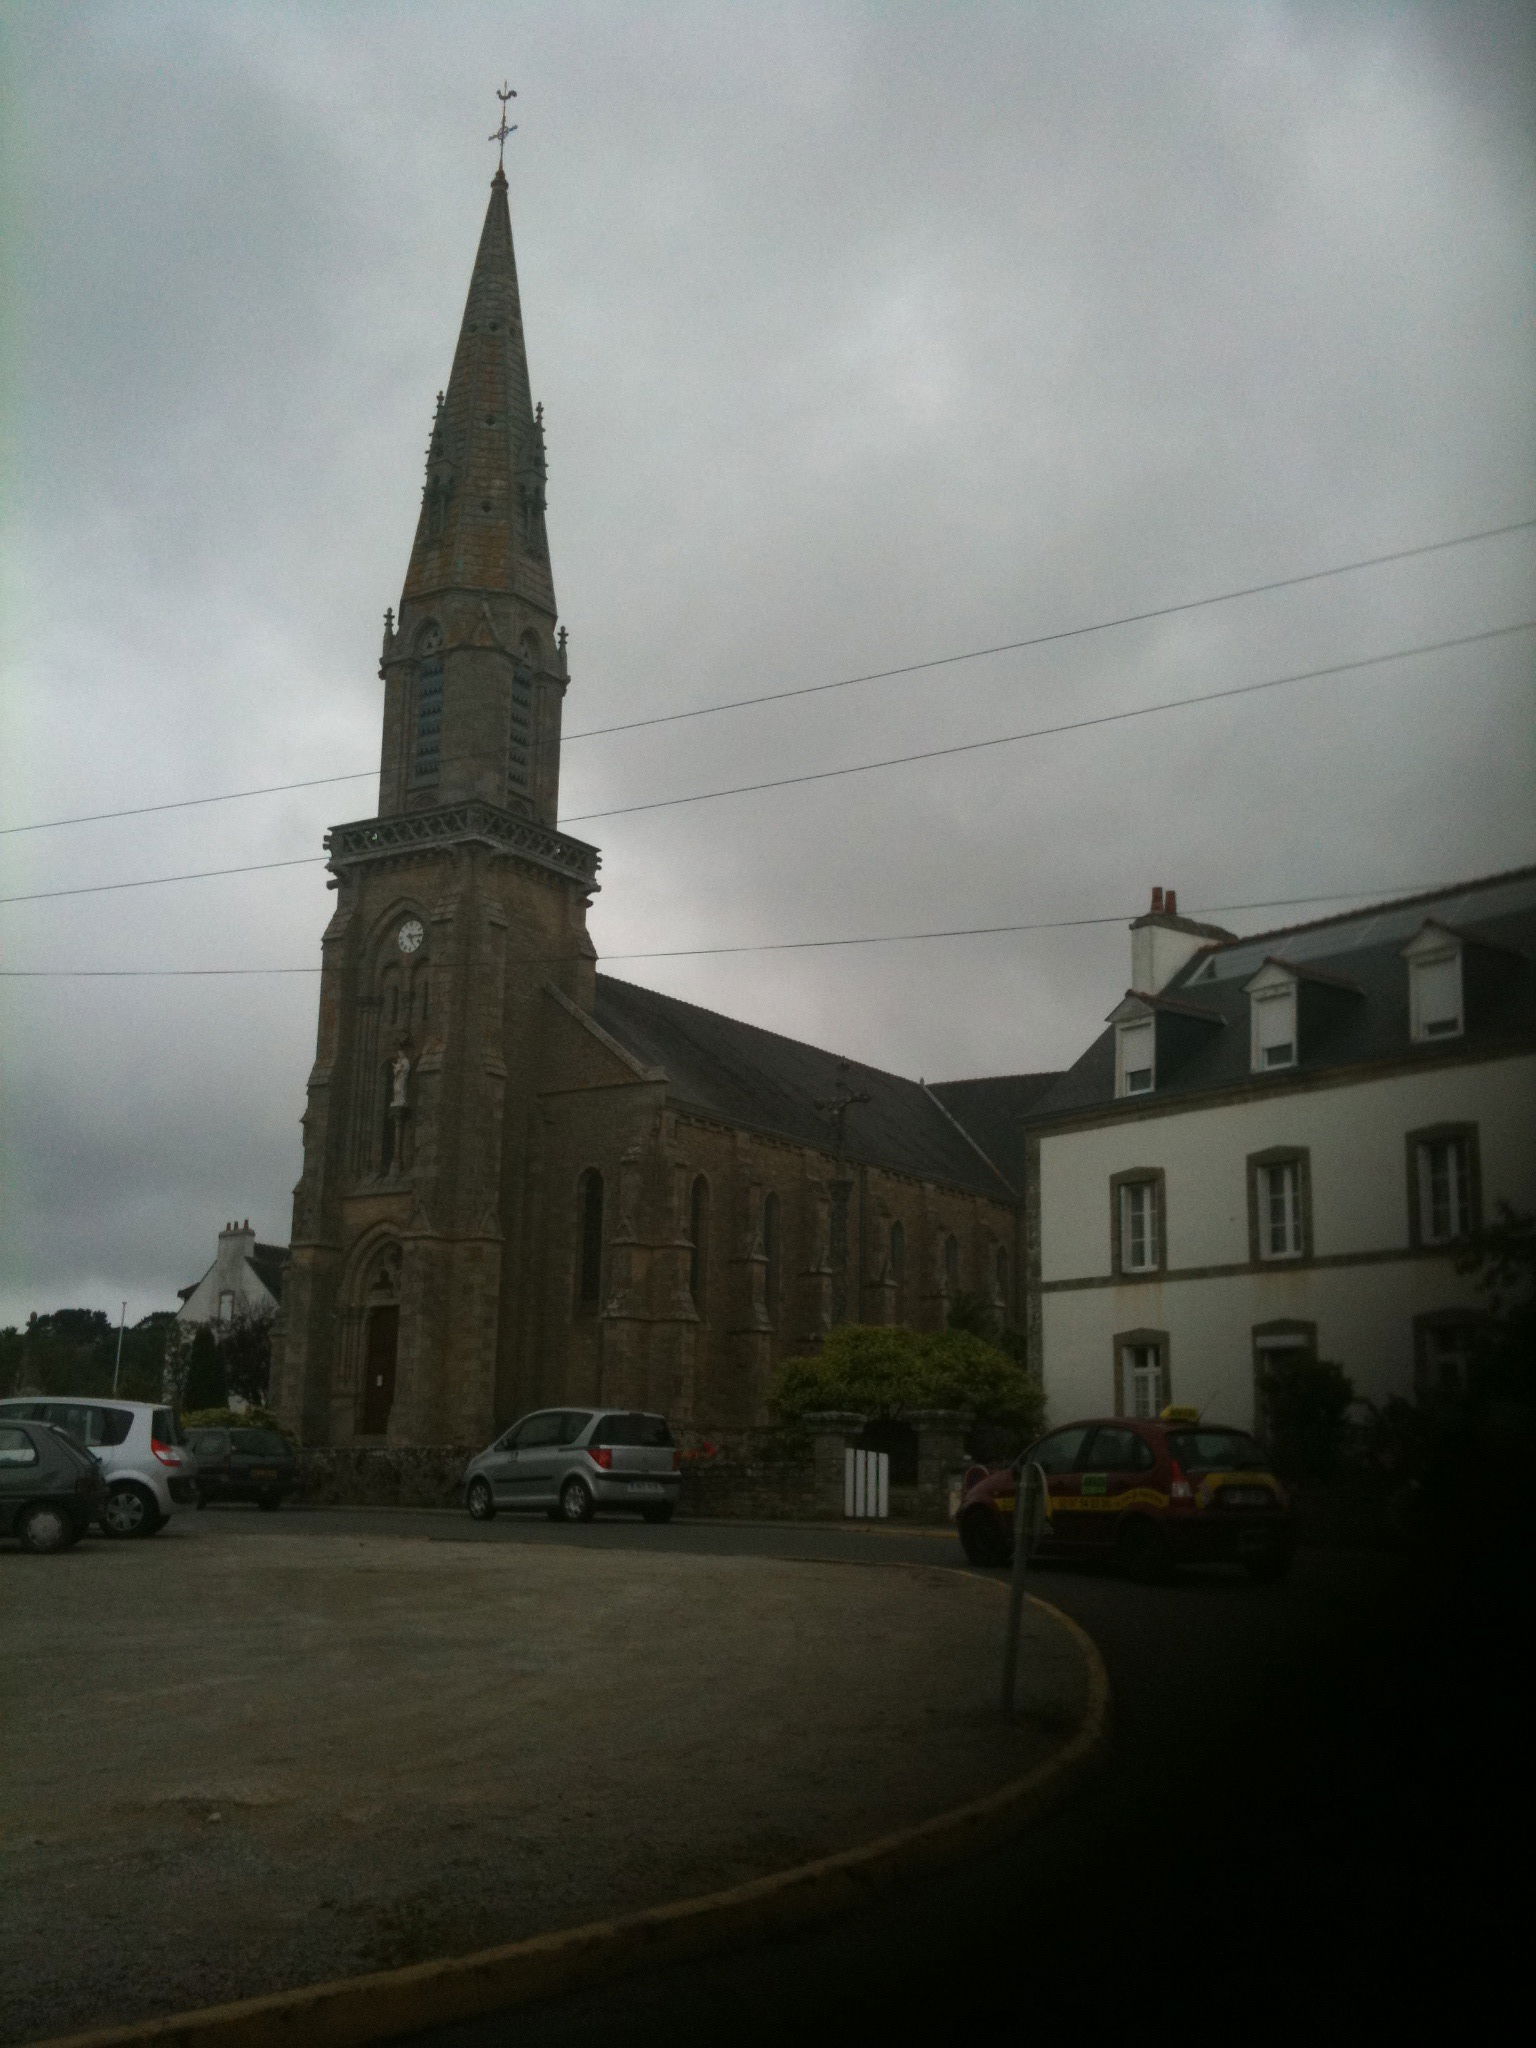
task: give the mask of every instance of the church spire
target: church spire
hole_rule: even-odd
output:
[[[545,466],[542,415],[531,399],[505,172],[499,164],[492,185],[450,376],[433,420],[421,511],[402,596],[402,616],[420,602],[454,591],[521,599],[554,623],[555,608],[544,523]]]
[[[397,615],[385,632],[380,671],[385,683],[379,814],[425,811],[475,798],[552,828],[557,817],[561,707],[568,680],[565,636],[558,625],[545,530],[545,455],[542,411],[531,398],[505,172],[498,162],[473,267],[452,367],[432,420],[421,508]],[[506,143],[506,89],[496,142]]]

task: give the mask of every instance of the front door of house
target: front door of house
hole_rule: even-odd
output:
[[[359,1433],[363,1435],[382,1435],[386,1433],[395,1387],[399,1315],[398,1305],[379,1305],[368,1310],[366,1330],[363,1397]]]

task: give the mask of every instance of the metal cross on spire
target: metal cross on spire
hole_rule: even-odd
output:
[[[516,124],[507,124],[506,113],[510,100],[518,95],[504,80],[504,87],[497,92],[496,96],[501,103],[501,120],[497,131],[494,131],[488,139],[498,142],[498,172],[504,171],[504,148],[507,137],[516,130]]]

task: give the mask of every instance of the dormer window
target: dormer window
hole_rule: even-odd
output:
[[[1155,1078],[1154,1020],[1147,1017],[1118,1023],[1116,1037],[1116,1096],[1121,1097],[1153,1092]]]
[[[1298,1011],[1296,976],[1280,961],[1268,960],[1243,986],[1249,998],[1250,1034],[1250,1068],[1254,1074],[1296,1067],[1298,1057]]]
[[[1296,991],[1292,985],[1263,992],[1252,999],[1252,1067],[1256,1071],[1290,1067],[1296,1065]]]
[[[1410,986],[1410,1030],[1413,1041],[1420,1042],[1460,1036],[1464,1028],[1462,958],[1461,945],[1428,927],[1406,952]]]

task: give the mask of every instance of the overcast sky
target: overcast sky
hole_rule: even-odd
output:
[[[508,166],[534,389],[546,406],[551,552],[572,662],[567,731],[937,659],[1471,533],[1536,516],[1529,253],[1534,241],[1531,11],[1524,4],[1107,0],[647,4],[103,4],[5,0],[7,575],[0,821],[9,826],[376,767],[380,620],[404,576],[434,395],[446,380],[494,160],[495,86],[518,87]],[[669,949],[1136,915],[1160,882],[1191,912],[1330,893],[1358,901],[1536,859],[1532,636],[1507,637],[1233,700],[853,777],[582,823],[624,805],[989,738],[1473,634],[1536,616],[1530,531],[1292,589],[839,691],[567,745],[562,817],[604,853],[592,930],[611,971],[894,1070],[935,1079],[1063,1066],[1092,1038],[1130,973],[1124,926],[816,950],[636,960]],[[312,973],[234,978],[5,980],[4,1323],[63,1304],[147,1313],[201,1273],[229,1216],[286,1242],[318,986]],[[367,777],[308,790],[0,838],[4,896],[313,856],[310,866],[0,906],[2,962],[13,969],[315,967],[329,904],[319,852],[326,826],[373,812]],[[1245,932],[1309,912],[1230,912]]]

